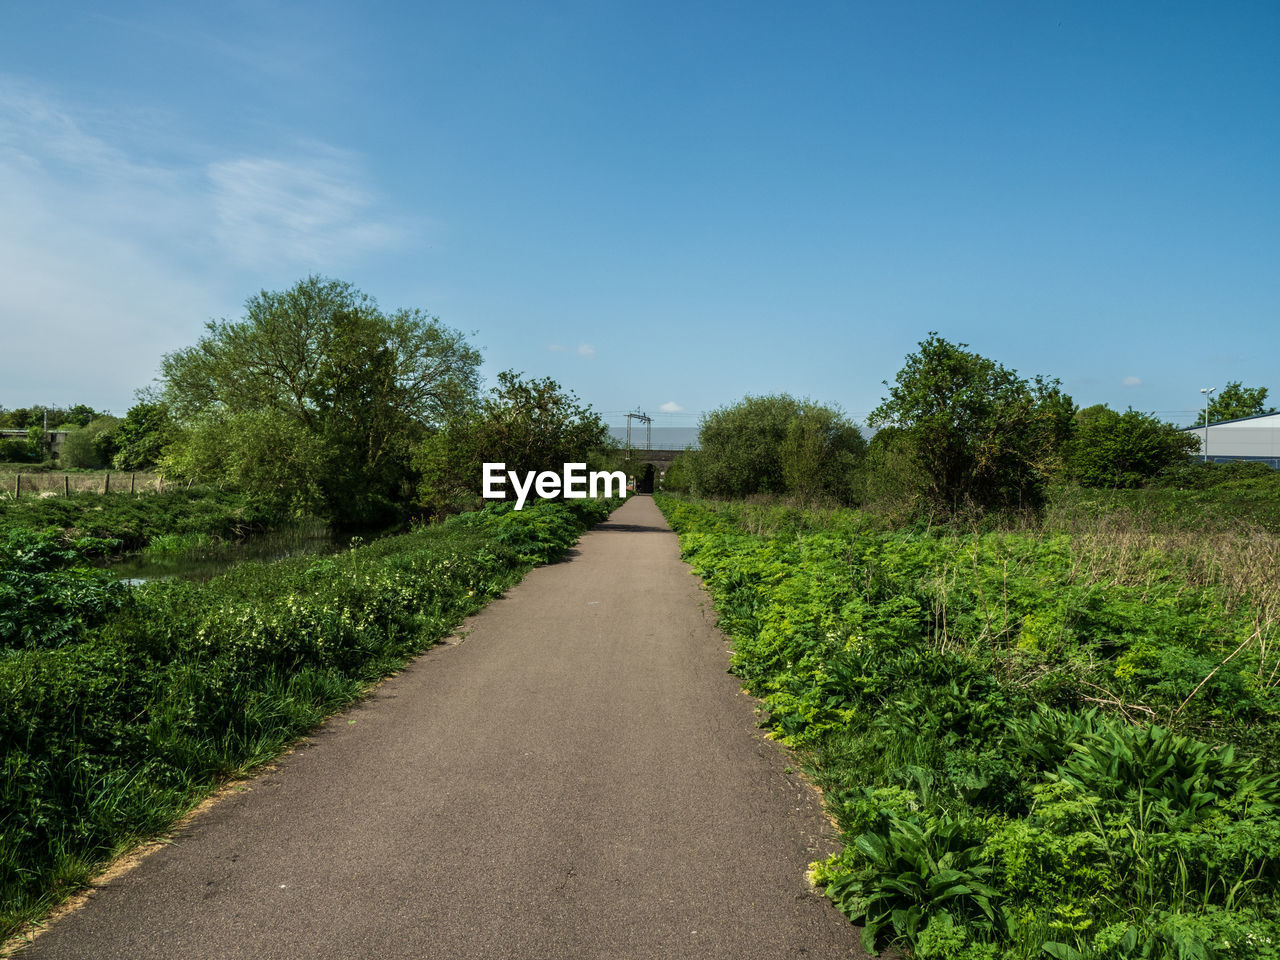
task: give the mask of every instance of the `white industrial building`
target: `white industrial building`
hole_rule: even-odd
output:
[[[1186,428],[1186,432],[1196,437],[1200,443],[1200,455],[1216,462],[1239,460],[1258,461],[1280,470],[1280,412],[1232,420],[1210,423],[1207,428],[1203,426]]]

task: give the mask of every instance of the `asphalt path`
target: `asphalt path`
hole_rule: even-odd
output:
[[[817,794],[790,770],[783,750],[759,735],[751,701],[726,672],[727,652],[706,595],[679,556],[677,540],[649,497],[635,497],[582,539],[566,560],[537,570],[462,626],[462,636],[423,655],[359,705],[332,719],[275,767],[213,805],[133,869],[103,885],[86,905],[57,921],[19,956],[29,960],[184,960],[188,958],[663,958],[862,957],[855,929],[805,883],[806,865],[833,848]]]

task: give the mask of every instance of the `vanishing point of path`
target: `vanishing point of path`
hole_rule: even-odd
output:
[[[676,538],[649,497],[635,497],[582,539],[566,561],[540,568],[465,624],[463,640],[429,651],[360,705],[334,718],[277,766],[192,821],[166,846],[99,890],[84,907],[57,922],[20,956],[28,960],[203,960],[207,958],[462,958],[518,960],[561,958],[828,958],[863,956],[853,927],[805,883],[806,864],[830,851],[830,832],[815,792],[787,770],[784,753],[755,729],[752,702],[726,672],[726,650],[707,597],[680,558]]]

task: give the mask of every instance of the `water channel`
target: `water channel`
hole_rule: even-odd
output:
[[[253,536],[237,542],[216,541],[171,552],[145,550],[104,561],[101,566],[121,579],[134,584],[159,579],[176,578],[194,581],[206,581],[245,561],[271,562],[299,556],[321,556],[346,549],[356,540],[371,541],[394,531],[360,532],[337,532],[322,522],[312,522]]]

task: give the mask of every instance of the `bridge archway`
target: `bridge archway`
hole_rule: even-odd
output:
[[[634,479],[636,492],[653,492],[657,487],[662,477],[673,461],[686,452],[685,450],[665,449],[632,449],[624,453],[624,461],[623,468],[629,477]],[[644,479],[652,471],[649,481],[652,485],[647,488],[643,487]]]
[[[636,481],[636,490],[638,493],[653,494],[658,476],[658,471],[653,463],[646,463],[639,470]]]

